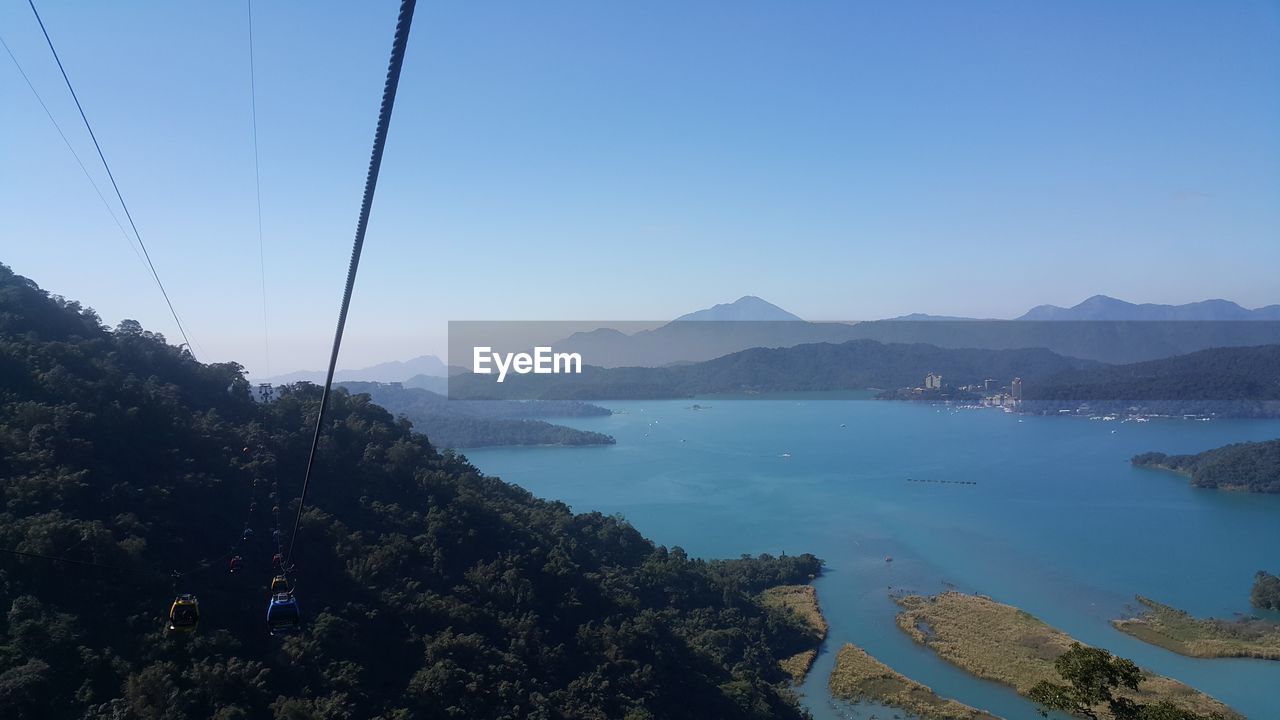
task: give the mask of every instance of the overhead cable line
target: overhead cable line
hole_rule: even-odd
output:
[[[61,562],[83,566],[87,566],[116,571],[122,571],[123,569],[117,566],[108,565],[87,561],[79,560],[63,557],[53,556],[16,550],[14,549],[0,548],[0,552],[17,556],[50,561],[55,562]]]
[[[253,135],[255,190],[257,209],[258,244],[260,265],[263,323],[264,355],[264,377],[270,376],[270,337],[268,317],[267,286],[263,230],[258,131],[256,112],[256,89],[252,0],[247,0],[247,16],[250,81],[251,91],[250,95]]]
[[[136,256],[140,261],[145,262],[134,241],[105,197],[94,178],[89,172],[74,147],[71,143],[18,60],[1,35],[0,46],[3,46],[18,71],[75,160],[98,197]]]
[[[76,94],[49,34],[37,10],[33,0],[27,0],[38,23],[85,126],[91,138],[121,206],[148,265],[184,341],[193,358],[195,357],[194,349],[151,259],[121,192],[90,123]]]
[[[324,386],[299,500],[298,508],[286,558],[287,565],[291,562],[305,505],[306,494],[313,469],[333,381],[350,302],[357,273],[369,217],[376,187],[414,11],[416,0],[402,0],[376,129],[372,153],[346,281]]]

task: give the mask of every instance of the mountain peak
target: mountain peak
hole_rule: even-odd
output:
[[[746,295],[731,303],[718,304],[712,307],[689,313],[676,318],[675,322],[694,321],[802,321],[799,317],[754,295]]]
[[[1094,294],[1074,307],[1079,307],[1105,305],[1115,305],[1130,306],[1134,304],[1124,301],[1102,294]]]

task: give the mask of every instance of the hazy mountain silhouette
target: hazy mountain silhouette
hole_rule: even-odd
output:
[[[915,313],[890,320],[862,322],[808,322],[755,296],[746,296],[738,301],[691,313],[660,327],[629,333],[610,327],[574,334],[553,344],[557,351],[580,352],[586,364],[602,367],[654,367],[704,361],[752,348],[782,348],[814,343],[842,343],[859,338],[889,343],[926,343],[945,348],[1001,349],[1044,348],[1065,356],[1111,363],[1125,363],[1164,358],[1214,347],[1280,344],[1280,305],[1250,310],[1230,302],[1213,300],[1179,306],[1137,305],[1098,295],[1072,308],[1037,307],[1015,320],[985,320]],[[1272,322],[1230,322],[1226,320],[1267,320]]]
[[[1135,304],[1103,295],[1095,295],[1070,308],[1048,305],[1039,305],[1016,319],[1021,320],[1054,320],[1153,321],[1273,321],[1280,320],[1280,305],[1272,305],[1254,309],[1245,308],[1234,302],[1220,299],[1212,299],[1178,305],[1155,304],[1151,303]]]
[[[731,303],[718,304],[712,307],[689,313],[676,318],[674,322],[699,321],[802,321],[801,318],[756,296],[747,295]]]
[[[354,381],[377,382],[404,382],[417,375],[443,377],[447,374],[445,364],[435,355],[423,355],[404,361],[392,361],[358,369],[342,369],[335,372],[335,381],[345,382]],[[301,370],[254,381],[276,384],[285,384],[304,381],[322,383],[325,378],[325,370]]]

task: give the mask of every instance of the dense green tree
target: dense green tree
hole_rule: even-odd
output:
[[[1280,610],[1280,577],[1261,570],[1256,573],[1250,597],[1252,605],[1261,609]]]
[[[1073,643],[1070,649],[1055,660],[1055,667],[1064,683],[1042,681],[1031,689],[1029,697],[1045,709],[1041,713],[1047,716],[1050,709],[1096,720],[1109,717],[1118,720],[1215,720],[1180,708],[1166,701],[1148,705],[1140,704],[1124,694],[1123,690],[1136,691],[1144,678],[1142,670],[1130,660],[1114,656],[1106,650]]]
[[[1280,440],[1231,444],[1192,455],[1169,455],[1157,452],[1142,453],[1132,458],[1132,463],[1137,466],[1161,468],[1188,475],[1193,485],[1206,488],[1241,489],[1253,492],[1280,493]]]
[[[202,363],[131,321],[106,329],[91,310],[46,293],[0,264],[0,549],[24,554],[0,553],[0,717],[107,718],[699,718],[800,718],[802,714],[776,661],[805,647],[806,630],[790,617],[758,606],[754,594],[770,584],[808,581],[821,567],[811,555],[704,561],[651,543],[620,517],[578,513],[479,472],[457,453],[439,453],[426,438],[363,395],[333,394],[298,539],[296,589],[307,622],[301,634],[269,638],[262,623],[271,571],[270,506],[291,521],[319,402],[319,387],[291,386],[272,403],[254,403],[239,365]],[[201,628],[193,635],[165,635],[162,621],[175,589],[200,596]],[[233,550],[245,557],[244,571],[229,576],[224,559]],[[256,535],[241,541],[246,521]]]
[[[1189,414],[1240,417],[1280,417],[1280,345],[1271,344],[1248,347],[1217,347],[1162,359],[1121,365],[1068,369],[1038,382],[1024,383],[1024,410],[1055,413],[1062,409],[1074,410],[1082,405],[1097,413],[1136,412],[1175,416]]]

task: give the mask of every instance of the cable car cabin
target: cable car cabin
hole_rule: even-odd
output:
[[[195,631],[199,622],[199,607],[197,598],[193,595],[185,594],[175,598],[169,612],[169,620],[167,628],[169,632],[177,632],[190,633]]]
[[[286,577],[282,575],[277,575],[271,580],[270,591],[273,596],[280,594],[288,594],[290,590],[289,584]]]
[[[271,635],[275,636],[292,633],[299,629],[301,622],[298,604],[291,592],[282,592],[272,596],[267,613],[267,623]]]

